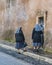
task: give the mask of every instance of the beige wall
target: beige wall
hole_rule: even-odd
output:
[[[6,30],[12,28],[10,29],[15,29],[16,30],[18,26],[22,26],[23,27],[23,31],[27,42],[29,44],[31,44],[32,40],[31,39],[32,30],[36,22],[37,12],[38,10],[46,12],[45,11],[49,12],[48,13],[47,16],[47,20],[45,21],[46,29],[47,31],[52,32],[52,0],[11,0],[10,4],[9,2],[8,4],[8,0],[0,0],[0,32],[1,30],[0,34],[1,36],[2,33],[1,32],[5,31]],[[49,41],[49,43],[50,43],[50,42]]]

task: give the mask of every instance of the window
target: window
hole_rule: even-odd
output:
[[[16,0],[10,0],[12,6],[15,6],[16,4]]]
[[[7,8],[10,8],[10,0],[6,0],[7,6]]]
[[[10,4],[13,6],[17,5],[16,4],[16,0],[6,0],[7,6],[7,8],[10,8]]]

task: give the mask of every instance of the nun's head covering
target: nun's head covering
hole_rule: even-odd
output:
[[[19,33],[19,32],[22,28],[23,27],[18,27],[15,33]]]
[[[41,26],[38,24],[36,24],[35,27],[35,31],[41,31]]]
[[[44,30],[44,25],[40,24],[42,30]]]

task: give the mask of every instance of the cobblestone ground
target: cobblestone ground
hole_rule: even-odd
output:
[[[52,65],[52,64],[50,64],[44,61],[39,59],[38,61],[38,59],[34,59],[30,57],[26,56],[22,54],[19,54],[15,51],[11,51],[11,50],[0,47],[0,52],[3,52],[12,56],[16,58],[16,59],[23,60],[25,62],[29,63],[33,65]]]

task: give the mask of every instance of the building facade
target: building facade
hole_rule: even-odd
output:
[[[32,30],[36,23],[42,23],[44,26],[44,43],[47,48],[51,49],[52,45],[52,0],[0,0],[0,36],[1,38],[3,34],[6,30],[10,30],[10,29],[15,31],[19,26],[22,26],[26,41],[28,44],[29,45],[33,44],[32,43],[32,39],[31,38],[32,34]]]

